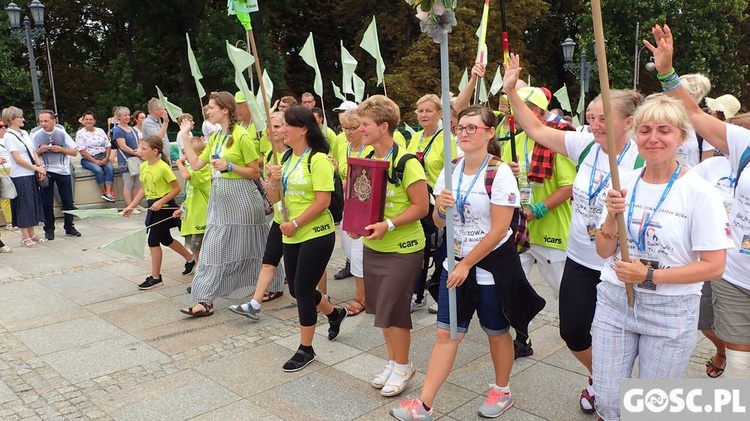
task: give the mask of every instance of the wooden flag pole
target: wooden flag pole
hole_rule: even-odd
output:
[[[605,47],[601,6],[600,0],[591,0],[594,33],[595,35],[595,48],[597,60],[602,100],[604,110],[607,146],[611,176],[612,188],[617,191],[621,190],[614,133],[614,125],[609,82]],[[627,233],[625,224],[624,213],[616,214],[616,220],[618,229],[621,257],[622,261],[629,262]],[[634,292],[632,283],[625,283],[628,302],[629,307],[634,307]]]

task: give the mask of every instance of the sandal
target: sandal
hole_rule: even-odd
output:
[[[346,308],[349,317],[350,316],[355,316],[366,310],[365,306],[361,301],[354,299],[352,303]]]
[[[189,315],[193,317],[205,317],[214,315],[213,307],[213,303],[199,302],[198,304],[202,306],[205,310],[194,312],[192,307],[180,309],[180,312]]]
[[[587,414],[591,414],[596,411],[595,406],[595,397],[589,393],[587,388],[584,388],[581,393],[579,401],[579,406],[582,411]],[[592,408],[590,409],[585,408],[582,403],[585,399]],[[592,383],[592,379],[589,377],[588,381],[590,386]]]
[[[717,378],[721,376],[725,370],[725,368],[721,368],[714,364],[713,357],[706,362],[706,373],[708,377],[713,378]],[[718,356],[726,358],[725,356],[717,353],[717,357]],[[725,361],[725,367],[726,365],[726,359]]]
[[[26,238],[28,239],[24,239],[22,242],[25,247],[32,248],[38,247],[38,243],[34,242],[32,238]]]
[[[377,389],[382,389],[385,385],[390,375],[387,377],[382,373],[378,373],[370,382],[371,386]],[[390,364],[386,364],[385,367],[386,371],[392,372],[394,367]]]
[[[285,293],[282,291],[278,291],[280,292],[266,292],[262,300],[262,302],[269,302],[281,297]]]
[[[415,375],[416,371],[413,366],[410,365],[409,369],[405,372],[394,367],[392,372],[402,377],[397,380],[391,376],[385,384],[383,388],[380,392],[381,396],[390,397],[398,395],[402,393],[406,388],[408,381]],[[394,389],[391,391],[386,393],[385,388],[389,386]]]
[[[295,356],[287,361],[283,366],[283,371],[288,372],[295,372],[301,370],[311,363],[315,360],[316,355],[314,351],[309,353],[303,350],[299,349],[295,352]],[[300,354],[301,361],[298,361],[293,358]]]
[[[37,243],[44,243],[48,241],[47,239],[39,237],[38,235],[35,235],[29,239]]]

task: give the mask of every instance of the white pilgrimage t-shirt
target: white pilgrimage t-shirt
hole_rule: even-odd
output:
[[[492,185],[492,196],[488,198],[485,182],[486,165],[476,176],[476,180],[470,190],[469,189],[475,176],[464,174],[462,178],[463,159],[456,164],[452,174],[452,185],[454,198],[458,203],[458,197],[456,191],[461,178],[460,189],[462,199],[469,192],[464,208],[464,221],[462,222],[457,208],[453,213],[454,231],[454,242],[460,245],[460,257],[466,257],[487,234],[491,228],[491,208],[490,203],[498,206],[520,207],[520,195],[515,178],[509,166],[503,162],[498,166]],[[494,278],[490,272],[477,267],[476,271],[477,283],[481,285],[494,285]],[[444,172],[441,171],[436,181],[434,192],[436,196],[445,188],[445,181]],[[506,234],[498,244],[495,249],[511,238],[512,230],[509,228]],[[446,260],[443,268],[448,269]],[[448,243],[447,247],[455,247]]]
[[[684,266],[699,260],[700,252],[726,249],[732,246],[728,231],[728,224],[725,211],[717,192],[705,181],[692,171],[688,171],[676,180],[656,214],[652,216],[653,210],[664,193],[667,184],[650,184],[641,179],[634,190],[635,183],[641,177],[641,171],[633,171],[621,176],[621,188],[627,189],[625,217],[628,240],[628,252],[631,260],[639,258],[659,260],[659,269]],[[702,282],[687,284],[657,284],[655,291],[644,289],[636,285],[635,289],[642,292],[664,295],[678,295],[701,294]],[[617,279],[614,269],[614,261],[620,259],[619,245],[617,251],[605,260],[601,275],[602,280],[624,287],[624,283]],[[635,243],[635,237],[645,229],[645,252],[641,252]],[[629,204],[635,194],[632,218],[629,220]],[[605,206],[600,223],[604,221],[607,211]],[[644,218],[647,223],[644,228]]]
[[[689,168],[692,168],[699,164],[701,161],[697,136],[694,130],[690,130],[685,141],[677,150],[677,160]],[[704,139],[702,145],[702,152],[711,151],[715,149],[708,141]]]
[[[728,282],[746,289],[750,289],[750,240],[750,165],[747,165],[738,178],[735,193],[735,198],[730,215],[730,224],[732,237],[734,244],[727,254],[727,260],[723,277]],[[729,154],[729,159],[733,168],[738,169],[741,158],[746,149],[750,147],[750,130],[735,125],[727,124],[727,135]]]
[[[693,171],[713,186],[721,198],[728,216],[729,217],[732,206],[734,202],[734,191],[736,171],[732,166],[730,160],[724,156],[716,156],[704,160],[691,169]]]
[[[567,253],[570,259],[592,270],[601,270],[603,261],[596,252],[595,244],[592,237],[593,232],[589,232],[589,226],[598,226],[599,220],[607,193],[611,186],[610,168],[608,155],[602,151],[598,144],[593,144],[581,164],[573,184],[572,218]],[[568,157],[577,164],[584,149],[595,140],[593,133],[565,132],[565,141]],[[636,144],[631,139],[623,151],[619,167],[621,175],[628,171],[632,171],[639,153]],[[606,184],[599,188],[606,177]],[[590,177],[594,171],[593,184]],[[589,201],[589,194],[595,196]]]

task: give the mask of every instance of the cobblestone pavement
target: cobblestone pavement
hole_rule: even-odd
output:
[[[336,342],[326,341],[327,323],[321,316],[314,343],[318,360],[299,373],[283,373],[280,367],[298,345],[296,307],[289,294],[264,306],[260,322],[253,322],[225,310],[231,302],[218,298],[214,317],[190,320],[177,311],[191,302],[185,290],[192,278],[181,276],[182,263],[176,254],[166,251],[163,266],[164,286],[150,291],[139,291],[136,286],[149,272],[151,262],[138,260],[97,247],[141,227],[143,217],[118,220],[89,219],[76,222],[82,238],[61,236],[37,249],[22,248],[19,234],[3,231],[3,239],[15,252],[0,256],[0,420],[43,419],[163,419],[366,420],[389,419],[388,410],[403,399],[418,396],[434,338],[434,316],[423,309],[413,313],[412,357],[418,372],[401,398],[383,398],[367,384],[385,363],[385,347],[371,315],[362,314],[346,320]],[[531,325],[535,355],[516,361],[511,380],[516,405],[501,417],[507,420],[595,420],[579,411],[577,397],[585,382],[585,371],[568,352],[558,334],[557,304],[537,273],[531,281],[549,303]],[[475,324],[461,346],[450,377],[437,396],[436,410],[441,419],[476,419],[476,411],[493,379],[486,338]],[[346,304],[354,295],[353,278],[333,281],[332,276],[345,262],[338,247],[328,266],[328,288],[334,304]],[[700,341],[685,377],[705,377],[703,364],[714,352],[707,340]]]

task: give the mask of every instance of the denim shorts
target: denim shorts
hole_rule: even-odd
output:
[[[508,332],[510,325],[506,317],[504,316],[502,306],[499,300],[495,285],[478,285],[479,291],[479,297],[473,304],[472,314],[476,311],[481,328],[490,336],[498,336]],[[440,282],[438,300],[437,328],[450,330],[449,317],[448,290],[446,286],[448,275],[447,271],[443,271]],[[467,332],[471,319],[465,320],[458,320],[458,332],[463,333]],[[464,284],[456,289],[456,301],[460,304],[462,295],[466,289]]]

